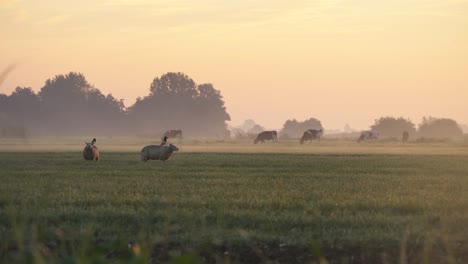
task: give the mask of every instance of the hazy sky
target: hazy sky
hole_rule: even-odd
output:
[[[28,86],[37,91],[42,87],[46,79],[72,71],[82,72],[90,82],[105,93],[111,93],[118,98],[124,98],[127,106],[132,105],[137,96],[147,96],[152,78],[170,71],[182,71],[199,83],[211,82],[223,95],[234,126],[251,117],[261,124],[271,128],[280,128],[285,119],[296,118],[301,120],[311,117],[319,118],[326,128],[343,128],[346,123],[357,129],[369,127],[375,118],[388,115],[409,117],[418,124],[423,115],[454,118],[461,123],[468,123],[468,0],[298,0],[294,1],[258,0],[217,1],[213,0],[174,0],[170,1],[148,0],[83,0],[77,1],[55,0],[0,0],[0,72],[11,64],[17,65],[0,88],[0,92],[8,94],[17,86]]]

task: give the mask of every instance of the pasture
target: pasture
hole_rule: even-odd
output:
[[[186,263],[206,262],[211,263],[304,263],[308,262],[351,263],[461,263],[468,261],[468,150],[467,145],[442,143],[432,144],[369,143],[359,144],[349,141],[326,141],[300,146],[297,141],[281,141],[277,144],[254,144],[246,141],[181,141],[177,145],[181,149],[166,163],[155,161],[145,163],[138,160],[142,145],[153,143],[140,139],[98,139],[97,144],[101,151],[101,160],[97,162],[84,161],[81,154],[84,139],[45,140],[0,141],[0,262],[108,263],[159,263],[163,262]]]

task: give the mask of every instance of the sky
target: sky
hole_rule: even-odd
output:
[[[468,0],[292,0],[288,1],[258,0],[217,1],[213,0],[113,0],[83,0],[79,1],[57,0],[0,0],[0,72],[12,65],[16,66],[0,87],[0,93],[10,94],[16,86],[30,87],[38,92],[48,78],[74,71],[83,73],[89,82],[104,93],[111,93],[117,98],[123,98],[127,106],[132,105],[137,97],[147,96],[152,79],[167,72],[183,72],[199,83],[212,83],[223,95],[232,125],[239,125],[248,117],[268,128],[280,128],[286,119],[303,120],[312,117],[320,119],[326,129],[343,129],[346,123],[355,129],[366,129],[380,116],[408,117],[417,125],[423,116],[448,117],[468,125]]]

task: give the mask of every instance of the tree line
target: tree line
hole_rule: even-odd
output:
[[[410,138],[418,140],[431,139],[457,139],[463,137],[463,131],[461,127],[455,120],[448,118],[423,117],[422,121],[418,126],[409,119],[401,117],[394,117],[388,116],[375,119],[375,123],[368,128],[379,132],[381,138],[399,140],[402,138],[403,132],[407,132]],[[279,137],[284,139],[293,138],[300,138],[305,131],[311,129],[325,129],[319,119],[312,117],[303,121],[299,121],[295,119],[290,119],[285,121],[282,127],[279,131]],[[257,134],[266,129],[253,120],[248,119],[240,127],[232,128],[234,138],[254,138]],[[353,134],[352,130],[347,123],[342,134],[343,136]],[[359,135],[352,135],[355,137]]]
[[[230,117],[226,110],[220,91],[215,89],[211,83],[196,84],[194,80],[183,73],[170,72],[155,78],[150,85],[149,94],[143,98],[139,98],[132,106],[126,107],[122,99],[118,99],[110,94],[106,95],[88,82],[83,74],[74,72],[63,75],[58,75],[46,81],[44,85],[37,94],[29,87],[17,87],[10,96],[0,93],[0,137],[54,136],[124,136],[145,135],[152,136],[160,134],[169,129],[184,129],[184,134],[196,137],[221,137],[225,135]]]
[[[379,131],[382,138],[401,138],[402,134],[404,131],[408,132],[410,138],[431,139],[456,139],[463,136],[463,131],[460,125],[454,119],[446,118],[424,117],[418,127],[409,119],[401,117],[391,117],[387,116],[376,119],[374,124],[370,128],[373,130]]]
[[[190,137],[209,137],[226,138],[229,134],[226,122],[230,120],[220,92],[210,83],[196,84],[194,80],[183,73],[169,72],[153,79],[149,88],[149,94],[142,98],[138,98],[132,106],[126,107],[123,101],[109,94],[105,95],[98,89],[89,83],[82,73],[71,72],[47,80],[37,94],[29,87],[17,87],[10,95],[0,94],[0,137],[57,136],[157,136],[169,129],[181,129]],[[381,138],[400,138],[403,132],[407,131],[411,138],[456,138],[463,135],[462,130],[455,120],[444,118],[424,117],[418,128],[411,120],[400,117],[380,117],[369,129],[380,131]],[[323,128],[321,121],[314,117],[303,121],[287,120],[279,132],[280,138],[299,138],[305,130]],[[239,138],[253,137],[265,128],[248,119],[242,128],[231,129],[231,136]]]

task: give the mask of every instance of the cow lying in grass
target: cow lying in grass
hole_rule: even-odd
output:
[[[147,162],[145,161],[152,160],[161,160],[164,162],[167,160],[171,159],[172,156],[174,152],[179,150],[179,148],[172,144],[168,144],[170,145],[153,145],[145,146],[141,151],[141,160]]]

